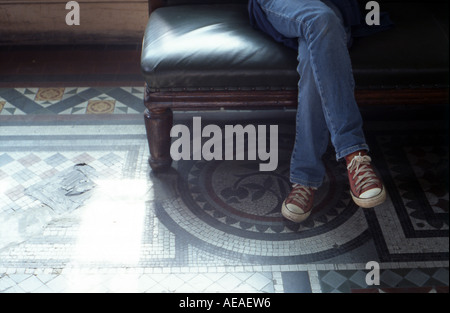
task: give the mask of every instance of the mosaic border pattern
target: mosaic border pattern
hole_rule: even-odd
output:
[[[211,195],[197,182],[201,178],[205,179],[212,176],[207,167],[189,167],[185,161],[176,167],[182,174],[167,180],[166,185],[177,185],[177,191],[181,196],[162,201],[157,206],[157,212],[164,224],[173,232],[196,243],[198,247],[207,251],[219,252],[224,256],[255,263],[272,264],[293,264],[307,262],[317,262],[345,256],[357,262],[372,260],[384,262],[439,261],[448,261],[448,193],[441,181],[429,182],[444,169],[448,155],[448,148],[442,146],[444,135],[426,134],[422,132],[398,131],[392,136],[384,132],[370,134],[370,144],[378,170],[382,173],[389,195],[388,202],[374,209],[355,211],[360,213],[360,217],[343,223],[338,235],[333,235],[332,223],[322,225],[327,231],[327,238],[321,238],[314,228],[309,230],[305,228],[309,235],[304,237],[305,244],[290,244],[294,241],[283,241],[282,236],[289,236],[280,229],[269,235],[257,230],[249,231],[251,224],[248,214],[244,216],[235,215],[229,223],[225,211],[216,212],[210,207],[216,205],[209,200],[220,197],[220,191]],[[433,147],[419,158],[413,156],[426,144]],[[424,203],[428,213],[424,216],[416,214],[420,203]],[[370,254],[368,245],[373,245],[377,255]],[[357,238],[350,240],[350,234],[362,234]],[[301,250],[302,245],[312,248],[307,250]],[[314,253],[316,248],[323,252]],[[298,248],[300,254],[294,255]],[[426,162],[426,158],[430,158],[431,162]],[[244,228],[238,223],[245,223]],[[199,188],[204,191],[200,195]],[[415,189],[409,189],[412,184]],[[411,193],[406,190],[416,190]],[[424,173],[431,173],[427,177]],[[322,249],[328,245],[328,249]]]
[[[144,92],[144,87],[68,87],[64,88],[58,87],[46,87],[42,88],[0,88],[0,116],[20,115],[31,114],[68,114],[72,115],[87,114],[141,114],[144,110],[143,100]]]
[[[0,115],[11,116],[9,126],[23,128],[23,133],[0,137],[2,144],[0,155],[0,180],[10,176],[22,189],[7,194],[17,200],[23,197],[23,187],[46,178],[71,164],[84,161],[103,164],[102,176],[137,178],[152,182],[153,195],[146,198],[146,236],[141,248],[148,256],[136,264],[105,264],[99,261],[84,263],[71,262],[73,239],[79,227],[76,220],[65,219],[49,224],[43,234],[14,247],[9,255],[0,250],[0,292],[64,292],[82,290],[94,292],[184,292],[342,292],[448,292],[448,213],[448,192],[439,188],[441,181],[433,184],[434,175],[448,159],[448,148],[440,148],[444,135],[431,132],[405,132],[369,131],[368,136],[376,162],[389,189],[390,204],[382,208],[363,212],[360,217],[365,224],[364,240],[335,256],[329,254],[319,259],[292,260],[241,254],[237,246],[220,248],[197,236],[188,237],[179,227],[187,221],[175,220],[171,213],[184,210],[185,216],[198,223],[177,189],[178,176],[172,172],[162,175],[150,175],[146,159],[148,149],[141,118],[125,119],[126,114],[137,116],[137,111],[111,111],[107,103],[101,105],[112,114],[123,117],[114,120],[94,119],[87,112],[88,99],[107,100],[114,95],[126,95],[124,88],[89,88],[62,95],[54,91],[49,92],[56,100],[42,100],[46,95],[37,96],[39,89],[29,91],[28,96],[0,91]],[[382,271],[382,285],[374,287],[364,286],[364,261],[378,258]],[[47,117],[70,114],[74,117],[83,114],[86,119],[75,123],[78,127],[76,133],[53,135],[51,128],[75,125],[73,120],[52,120]],[[103,129],[117,123],[134,131],[127,135],[104,134]],[[142,97],[137,93],[129,98],[137,106],[142,107]],[[427,203],[426,214],[418,214],[417,206]],[[43,129],[34,135],[29,133],[30,126]],[[3,96],[11,100],[16,97],[14,109]],[[81,104],[82,98],[86,106],[79,111],[76,106]],[[21,123],[30,114],[30,123]],[[34,203],[28,202],[23,208],[32,207]],[[39,137],[40,144],[33,143]],[[426,171],[433,167],[437,171]],[[130,108],[129,101],[123,101]]]

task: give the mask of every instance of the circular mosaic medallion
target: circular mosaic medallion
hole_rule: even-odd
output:
[[[323,185],[316,193],[313,212],[309,219],[300,224],[291,222],[283,218],[281,214],[281,206],[291,187],[288,164],[281,164],[275,172],[259,172],[258,163],[245,161],[215,161],[211,162],[199,161],[186,163],[181,166],[187,175],[180,177],[179,185],[181,197],[186,203],[190,203],[190,209],[206,222],[212,225],[222,224],[230,232],[249,237],[255,237],[252,233],[256,233],[259,238],[265,234],[264,238],[281,240],[285,238],[302,237],[327,231],[331,223],[335,224],[343,221],[348,214],[352,214],[356,207],[352,205],[347,184],[336,184],[337,180],[345,177],[341,166],[326,166],[327,174]]]
[[[279,167],[273,172],[259,172],[259,161],[182,161],[178,163],[178,189],[181,203],[163,204],[165,218],[171,218],[173,222],[167,224],[176,234],[181,228],[183,236],[188,236],[202,247],[207,247],[215,252],[234,253],[251,259],[255,257],[261,263],[261,258],[270,260],[288,257],[292,261],[325,259],[338,255],[355,247],[355,242],[361,242],[361,238],[366,236],[367,225],[363,213],[353,202],[349,194],[345,165],[336,162],[333,153],[329,152],[325,155],[326,177],[322,186],[316,193],[314,208],[309,218],[301,224],[290,222],[281,216],[281,206],[291,187],[289,180],[289,159],[292,143],[288,144],[279,143]]]

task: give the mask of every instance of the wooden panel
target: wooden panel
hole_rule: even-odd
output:
[[[77,1],[80,6],[80,25],[68,26],[65,21],[66,16],[69,11],[65,7],[68,1],[54,0],[37,1],[33,0],[0,0],[0,44],[51,43],[139,43],[142,39],[148,17],[148,0],[83,0]]]
[[[222,108],[255,109],[260,109],[280,107],[297,107],[297,91],[200,91],[160,92],[150,92],[147,87],[145,103],[149,110],[168,108],[177,109],[218,109]],[[357,102],[359,106],[372,105],[443,105],[448,104],[448,89],[444,88],[428,89],[390,89],[356,90],[355,95]]]

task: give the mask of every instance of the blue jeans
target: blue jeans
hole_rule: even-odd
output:
[[[277,31],[287,37],[294,38],[299,38],[298,59],[299,63],[297,70],[300,75],[298,93],[298,108],[296,118],[296,137],[291,159],[290,172],[290,182],[312,187],[321,187],[325,174],[325,169],[322,158],[328,146],[330,137],[336,152],[336,159],[339,160],[349,154],[361,150],[370,150],[367,146],[362,128],[362,119],[354,95],[354,81],[350,57],[347,46],[348,34],[343,24],[340,12],[331,4],[316,0],[258,0],[261,7],[265,12],[269,21]]]

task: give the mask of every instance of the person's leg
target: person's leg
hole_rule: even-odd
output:
[[[347,34],[340,15],[335,8],[317,0],[258,0],[272,25],[285,36],[299,39],[298,57],[299,89],[299,99],[296,124],[296,137],[291,162],[291,182],[294,183],[293,188],[283,205],[282,212],[285,217],[296,222],[301,222],[309,216],[312,206],[315,189],[321,185],[325,174],[322,158],[328,144],[328,134],[331,133],[331,140],[336,151],[336,158],[340,159],[357,152],[365,153],[369,149],[365,141],[360,113],[354,97],[354,82],[350,58],[347,48]],[[380,187],[384,194],[384,189],[370,166],[370,159],[359,157],[352,166],[348,165],[350,182],[352,187],[352,195],[355,201],[360,200],[362,182],[369,181],[364,186],[364,191]],[[356,202],[360,205],[379,204],[384,195],[376,195],[377,201]],[[357,196],[353,193],[358,187],[360,191]],[[369,192],[370,197],[374,198],[373,193]],[[358,178],[363,174],[363,179]]]
[[[336,151],[336,158],[340,159],[353,152],[360,150],[368,150],[362,129],[362,120],[354,96],[354,83],[351,63],[347,47],[347,34],[339,14],[331,7],[319,0],[258,0],[268,19],[277,31],[288,37],[299,37],[299,49],[298,56],[299,62],[298,71],[300,76],[299,85],[299,101],[298,106],[296,143],[291,164],[291,182],[313,187],[319,187],[325,174],[321,159],[328,143],[328,138],[324,131],[329,131],[333,145]]]
[[[296,131],[295,142],[292,153],[290,168],[290,179],[292,183],[300,184],[305,186],[318,188],[322,183],[325,173],[325,169],[322,158],[328,146],[329,140],[329,131],[325,120],[321,103],[321,99],[316,86],[314,75],[312,70],[308,48],[305,41],[299,39],[299,60],[298,71],[300,75],[299,84],[298,106],[296,116]]]

